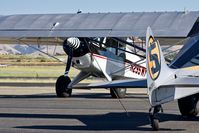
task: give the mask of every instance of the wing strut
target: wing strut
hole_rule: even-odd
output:
[[[65,52],[68,56],[66,67],[64,75],[65,77],[68,76],[69,71],[71,67],[72,60],[73,56],[73,49],[69,46],[67,44],[67,40],[65,40],[63,44],[63,48]]]

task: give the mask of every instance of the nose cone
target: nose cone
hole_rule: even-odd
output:
[[[75,49],[79,48],[80,44],[80,40],[78,38],[72,37],[67,39],[67,44],[71,47]]]

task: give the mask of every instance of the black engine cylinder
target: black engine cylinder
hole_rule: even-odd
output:
[[[75,57],[79,57],[84,55],[88,53],[89,51],[89,50],[88,46],[83,38],[71,38],[67,39],[64,41],[63,48],[65,52],[67,55],[71,55],[71,50],[72,52],[72,56]]]

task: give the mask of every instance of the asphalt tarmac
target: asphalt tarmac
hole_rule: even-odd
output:
[[[148,132],[152,132],[148,117],[148,110],[150,106],[148,100],[145,89],[128,90],[128,94],[126,98],[121,100],[128,113],[126,113],[117,99],[110,98],[109,91],[104,89],[94,90],[73,90],[73,97],[69,98],[58,98],[55,96],[54,87],[6,87],[0,86],[0,133],[68,133],[72,132],[73,133],[120,133],[127,132],[131,133]],[[193,118],[184,118],[179,115],[178,107],[176,102],[174,102],[163,105],[164,113],[159,114],[160,122],[160,132],[164,133],[169,132],[179,133],[184,132],[194,133],[199,132],[199,117]]]

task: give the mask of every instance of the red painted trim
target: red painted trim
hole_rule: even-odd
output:
[[[126,63],[124,64],[136,66],[141,68],[146,69],[146,67],[136,64],[131,64],[127,62],[124,62],[124,63],[121,61],[116,60],[109,58],[108,58],[104,56],[99,55],[92,53],[91,54],[91,55],[99,58],[113,61],[123,64]]]
[[[136,74],[144,77],[146,74],[146,67],[140,66],[142,65],[135,64],[131,64],[127,62],[124,62],[112,59],[108,58],[104,56],[99,55],[92,53],[91,52],[91,56],[97,57],[103,59],[108,60],[112,60],[112,61],[127,65],[131,65],[130,69],[129,67],[130,71],[131,71]]]
[[[96,57],[108,60],[108,58],[107,57],[95,54],[90,53],[92,54],[91,55]]]

